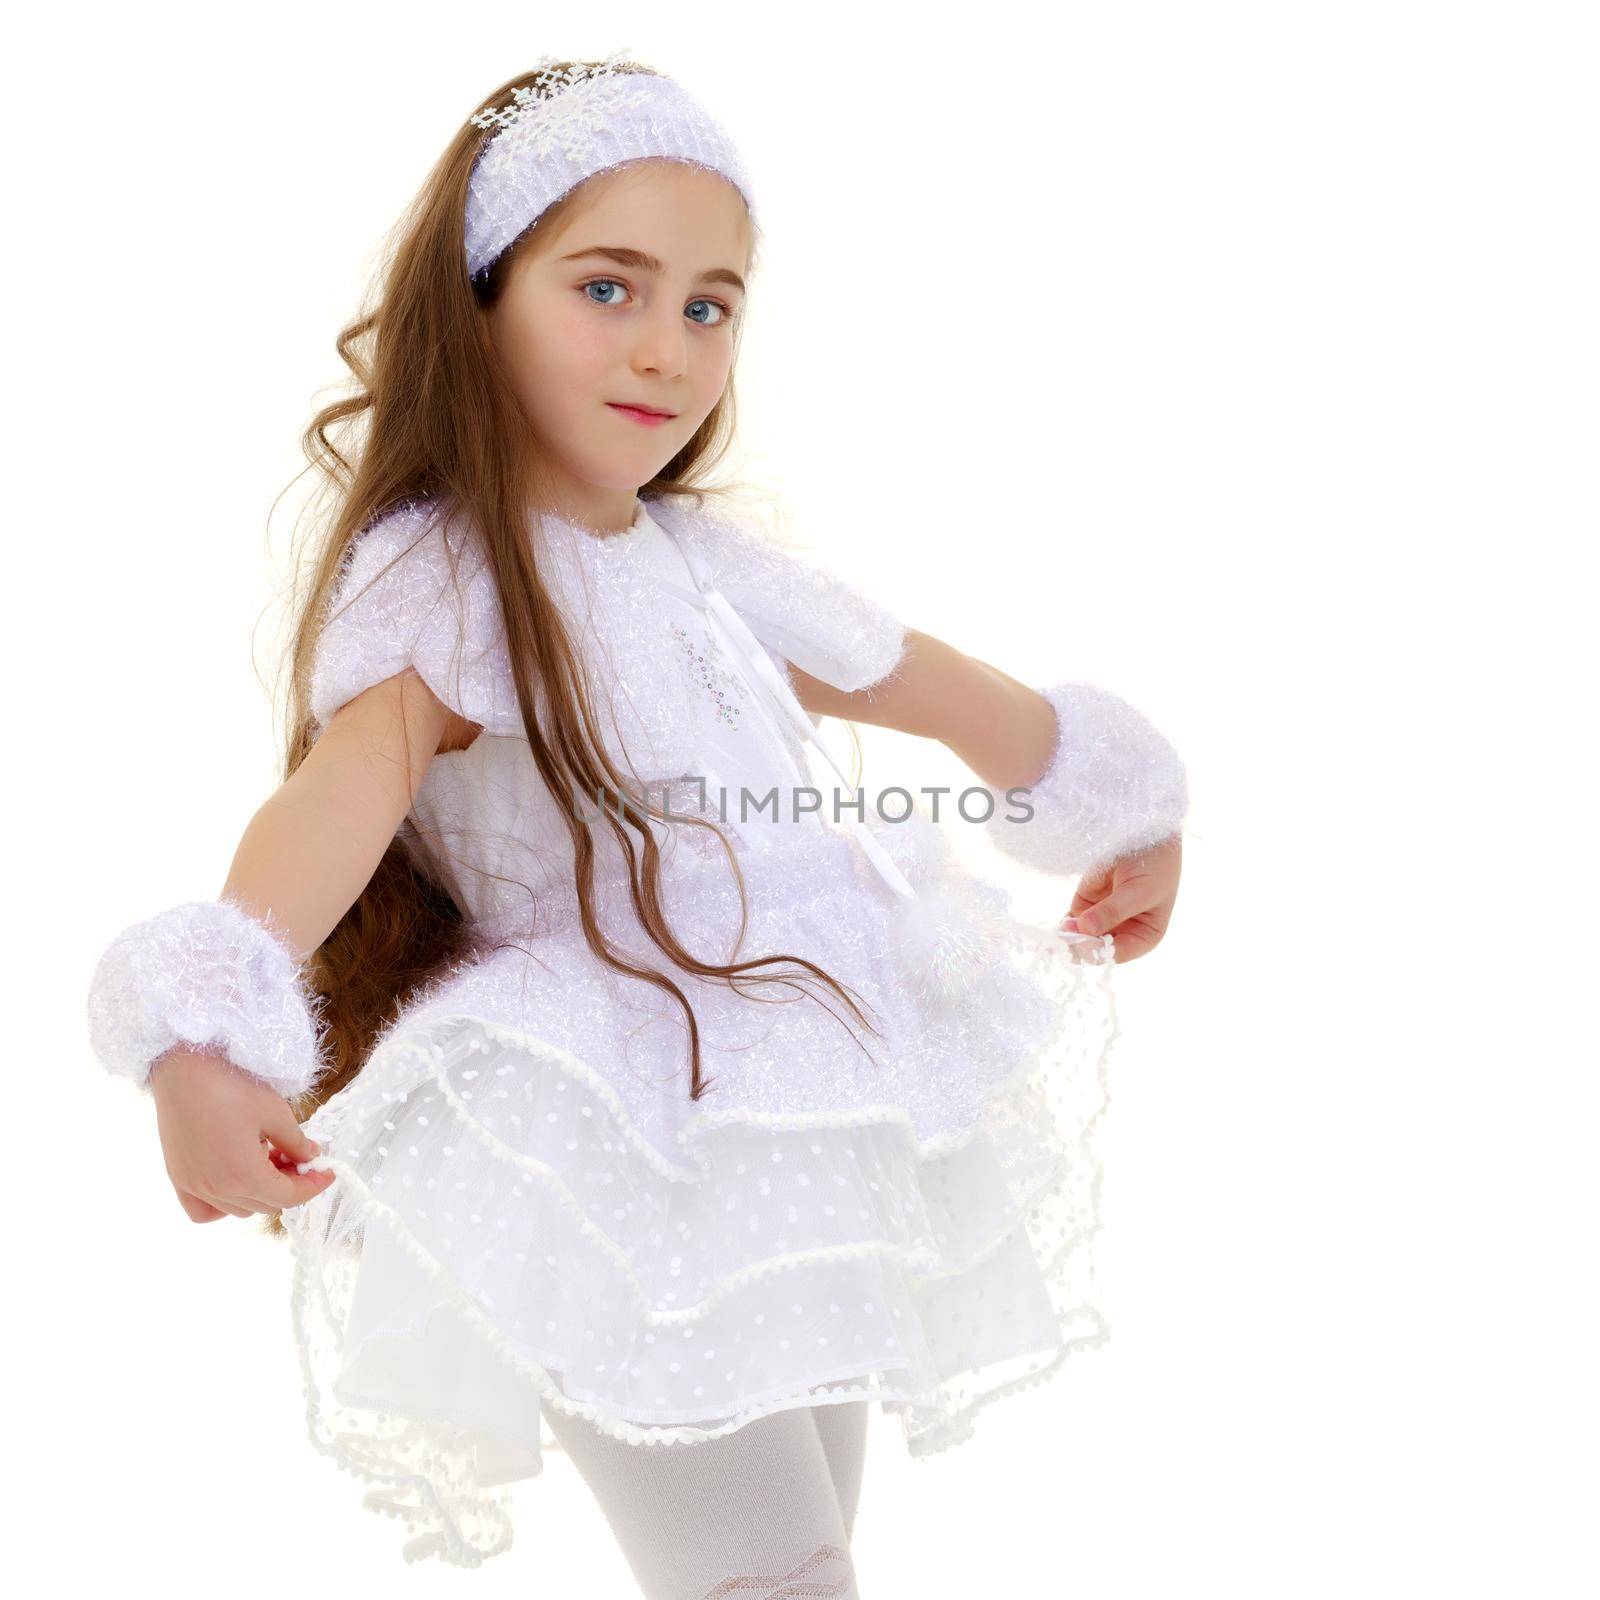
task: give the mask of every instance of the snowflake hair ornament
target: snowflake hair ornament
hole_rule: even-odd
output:
[[[738,189],[754,221],[753,191],[743,162],[728,135],[690,94],[667,75],[627,70],[628,50],[614,50],[601,63],[564,68],[550,55],[534,63],[535,82],[514,90],[512,105],[475,112],[471,124],[491,131],[470,177],[466,218],[466,255],[469,274],[475,277],[488,268],[547,208],[589,177],[632,161],[652,158],[677,160],[718,173]]]

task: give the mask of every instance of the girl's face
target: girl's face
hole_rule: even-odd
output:
[[[582,199],[545,238],[537,228],[510,271],[502,295],[488,314],[492,346],[525,411],[549,471],[556,510],[598,531],[622,532],[633,520],[637,487],[651,480],[699,428],[724,391],[733,364],[735,316],[741,311],[752,240],[748,212],[736,188],[715,173],[678,162],[651,159],[595,176],[582,185]],[[670,412],[670,418],[648,425],[618,407],[630,405]]]

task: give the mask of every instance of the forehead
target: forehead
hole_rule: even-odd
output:
[[[563,210],[548,232],[539,227],[546,250],[561,242],[571,248],[578,232],[586,243],[628,239],[629,233],[644,230],[662,245],[674,239],[693,239],[725,248],[746,247],[750,230],[748,210],[738,190],[719,173],[683,162],[651,157],[594,175],[573,189]]]

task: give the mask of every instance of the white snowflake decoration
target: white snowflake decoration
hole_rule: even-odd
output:
[[[645,96],[625,80],[642,76],[617,70],[631,59],[631,50],[621,46],[592,67],[580,65],[557,71],[557,57],[546,55],[533,65],[538,77],[531,86],[513,89],[513,105],[479,111],[470,120],[474,126],[493,129],[497,139],[508,129],[515,130],[507,142],[542,159],[558,147],[570,159],[579,160],[597,135],[606,132],[616,111],[643,107]]]
[[[748,174],[733,142],[699,102],[670,76],[636,68],[624,46],[592,65],[562,66],[552,55],[535,62],[528,86],[513,89],[511,105],[481,109],[470,118],[470,125],[488,130],[469,179],[465,237],[468,272],[476,278],[550,206],[589,176],[641,159],[661,158],[689,163],[719,173],[738,189],[755,217]]]

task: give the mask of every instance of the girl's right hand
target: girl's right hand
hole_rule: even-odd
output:
[[[293,1165],[314,1158],[321,1148],[303,1133],[289,1104],[277,1091],[238,1069],[222,1055],[184,1048],[171,1051],[152,1067],[149,1078],[167,1173],[190,1220],[200,1223],[216,1220],[225,1213],[236,1216],[275,1212],[304,1203],[330,1186],[336,1175],[330,1171],[294,1172]]]

